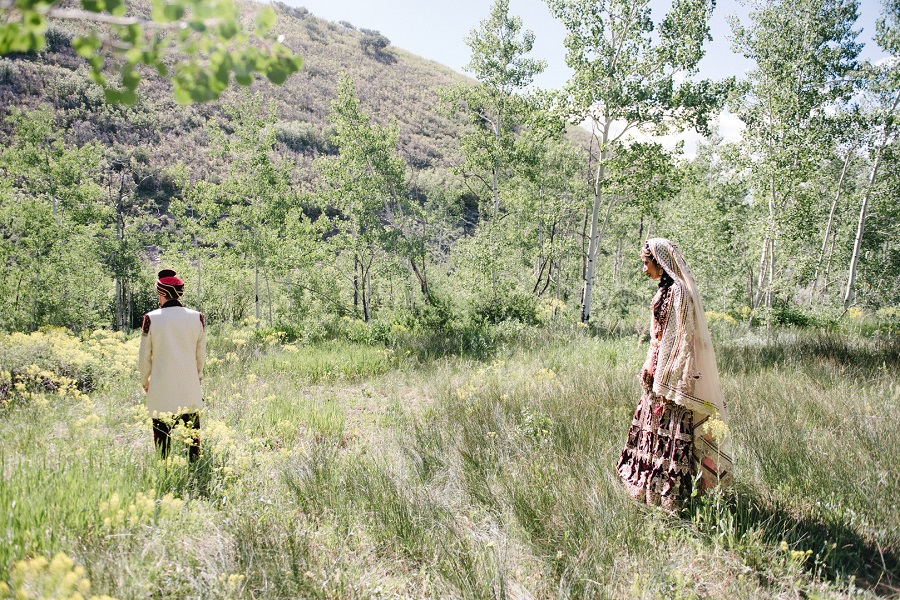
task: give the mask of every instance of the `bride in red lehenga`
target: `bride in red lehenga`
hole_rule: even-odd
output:
[[[726,408],[705,316],[693,276],[677,246],[667,239],[653,238],[647,241],[641,253],[645,274],[659,282],[659,289],[651,304],[651,338],[649,351],[641,373],[643,393],[635,412],[626,443],[617,467],[618,473],[633,498],[674,511],[681,507],[696,485],[700,492],[717,485],[728,485],[734,476],[726,421]]]

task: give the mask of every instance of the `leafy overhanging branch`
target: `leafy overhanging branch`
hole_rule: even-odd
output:
[[[51,21],[75,21],[86,24],[87,32],[74,38],[71,46],[90,64],[92,80],[103,87],[108,101],[130,103],[136,102],[136,90],[141,80],[139,67],[143,65],[155,69],[160,76],[171,78],[175,99],[182,103],[215,100],[227,87],[233,78],[240,85],[249,85],[257,72],[277,85],[302,67],[302,60],[282,44],[283,38],[271,33],[276,17],[274,10],[268,7],[260,11],[252,28],[241,22],[238,9],[231,0],[153,0],[149,16],[134,14],[123,0],[81,0],[80,8],[62,6],[61,0],[0,0],[0,54],[37,52],[45,46],[47,30]],[[118,72],[118,82],[111,82],[107,77],[111,64]]]

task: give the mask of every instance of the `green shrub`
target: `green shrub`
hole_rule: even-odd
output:
[[[80,338],[61,328],[45,328],[30,334],[16,333],[0,335],[0,406],[17,399],[35,401],[41,403],[79,397],[102,387],[105,382],[132,375],[136,364],[139,338],[103,329],[85,334]]]
[[[519,321],[533,326],[540,322],[537,299],[534,295],[512,293],[506,296],[485,301],[475,306],[473,310],[473,318],[477,321],[495,324],[508,320]]]

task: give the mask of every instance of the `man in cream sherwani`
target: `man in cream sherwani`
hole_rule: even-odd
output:
[[[139,352],[139,369],[149,414],[152,419],[154,440],[164,459],[169,452],[171,430],[179,422],[192,431],[192,441],[189,452],[191,462],[197,460],[200,451],[199,410],[203,408],[201,385],[206,343],[204,317],[200,312],[186,308],[179,301],[184,291],[184,283],[174,271],[166,269],[159,272],[156,284],[160,307],[144,315]]]

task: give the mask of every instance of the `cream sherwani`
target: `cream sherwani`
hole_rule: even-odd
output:
[[[150,417],[163,413],[181,414],[195,412],[203,407],[201,384],[206,345],[205,326],[201,313],[184,307],[175,301],[169,301],[161,308],[145,314],[139,351],[139,369],[142,383],[147,391],[146,403]]]

